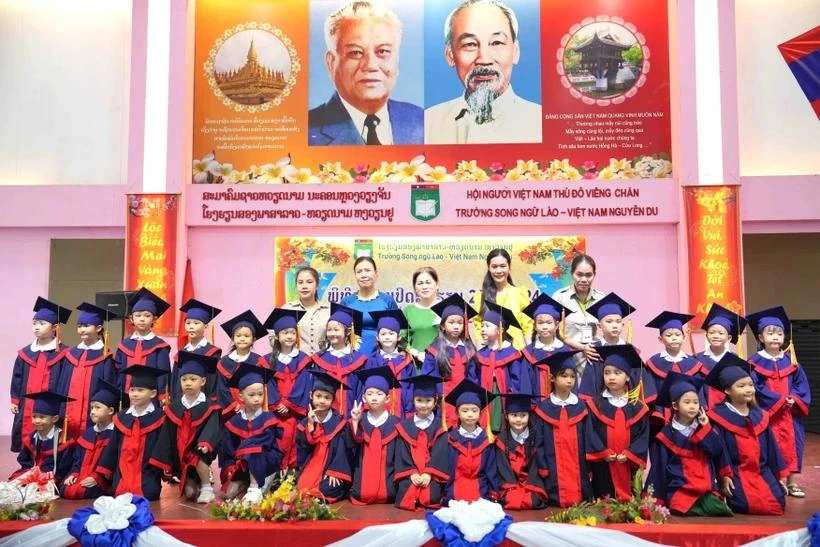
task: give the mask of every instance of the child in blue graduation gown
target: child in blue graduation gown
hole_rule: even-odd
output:
[[[762,408],[770,413],[770,426],[789,472],[787,487],[791,496],[802,498],[806,494],[796,482],[796,475],[802,472],[803,454],[805,446],[805,432],[803,420],[807,415],[811,402],[811,389],[804,369],[797,361],[792,339],[790,345],[784,352],[785,332],[790,329],[790,321],[783,307],[776,307],[752,314],[747,317],[763,348],[749,358],[754,370],[752,374],[758,391],[761,395],[758,400]]]
[[[726,401],[709,410],[708,415],[714,428],[722,439],[731,467],[731,473],[721,473],[721,492],[726,496],[729,507],[736,513],[783,515],[786,489],[785,482],[788,471],[769,425],[769,415],[754,403],[755,389],[748,363],[728,352],[715,366],[704,381],[715,389],[721,389],[726,395]]]
[[[38,467],[42,472],[54,472],[54,483],[60,484],[70,471],[73,461],[74,440],[66,437],[65,431],[57,427],[61,417],[61,406],[71,398],[60,394],[46,391],[37,393],[27,394],[27,398],[33,401],[32,416],[34,430],[30,436],[23,439],[23,445],[16,459],[21,467],[8,478],[12,480],[30,470],[34,467]]]
[[[64,425],[68,430],[69,437],[79,439],[89,427],[93,425],[89,414],[90,396],[100,380],[115,384],[117,377],[115,364],[104,338],[104,324],[118,316],[85,301],[76,308],[80,311],[77,321],[77,330],[82,342],[65,353],[65,361],[59,381],[59,392],[65,393],[74,400],[66,404]]]
[[[522,365],[528,370],[532,392],[536,396],[535,405],[549,397],[551,384],[549,379],[550,375],[549,367],[544,363],[543,359],[557,352],[569,351],[569,349],[558,337],[558,330],[563,318],[573,312],[542,292],[528,307],[521,311],[533,319],[534,327],[531,343],[521,350],[523,358]]]
[[[537,453],[539,442],[536,431],[530,424],[530,412],[533,399],[532,394],[505,394],[506,425],[495,439],[498,470],[498,500],[507,510],[527,510],[544,508],[547,504],[547,494],[543,478],[539,472],[539,465],[543,469],[543,460]]]
[[[675,513],[696,516],[732,516],[732,512],[720,496],[717,477],[719,471],[724,477],[731,474],[726,453],[721,439],[711,425],[708,417],[700,402],[702,395],[703,379],[671,371],[666,376],[659,392],[658,403],[672,412],[670,422],[659,431],[650,448],[650,468],[644,489],[652,487],[655,496]]]
[[[640,369],[642,365],[640,357],[632,345],[599,346],[598,351],[603,360],[603,390],[601,394],[586,399],[590,414],[587,424],[586,436],[588,444],[586,456],[591,465],[593,491],[596,497],[612,496],[623,502],[632,498],[632,480],[638,469],[646,466],[649,434],[648,419],[648,407],[641,401],[630,402],[631,375],[632,369]]]
[[[350,455],[352,448],[352,435],[347,421],[331,408],[338,389],[346,389],[345,385],[329,375],[319,370],[310,370],[312,385],[307,416],[299,423],[296,434],[298,479],[297,484],[300,489],[306,489],[318,496],[322,496],[329,502],[335,502],[347,496],[353,474],[351,466]]]
[[[184,324],[188,342],[178,350],[204,355],[221,359],[222,350],[208,341],[206,337],[206,330],[221,310],[206,303],[192,298],[183,304],[179,309],[185,313]],[[182,396],[180,380],[180,368],[178,354],[174,356],[170,388],[172,400],[177,400]],[[209,374],[203,391],[209,399],[216,401],[219,372],[215,371]]]
[[[198,503],[208,503],[216,499],[210,477],[210,466],[215,458],[221,440],[220,407],[205,394],[208,379],[216,372],[217,357],[183,351],[179,352],[181,396],[164,407],[166,418],[160,437],[153,450],[152,464],[160,468],[166,476],[178,477],[180,484],[180,490],[187,500],[194,500]]]
[[[112,483],[112,488],[115,496],[126,493],[142,496],[150,500],[158,500],[161,490],[162,471],[150,463],[153,449],[159,438],[165,415],[156,400],[158,388],[158,378],[167,375],[168,371],[142,365],[133,365],[124,371],[128,378],[130,407],[116,415],[113,420],[115,426],[110,439],[101,456],[96,471]]]
[[[263,368],[269,368],[267,361],[260,355],[251,350],[255,342],[266,335],[267,331],[251,310],[247,310],[221,324],[221,327],[231,340],[231,348],[227,355],[222,356],[217,367],[219,374],[217,381],[217,403],[222,409],[223,419],[227,420],[234,416],[241,404],[238,390],[230,385],[234,375],[242,364],[246,364]]]
[[[731,352],[728,346],[729,342],[737,344],[748,322],[745,318],[713,302],[701,327],[706,333],[706,337],[709,347],[696,355],[702,366],[699,374],[705,378],[724,355]],[[724,400],[725,395],[722,391],[707,385],[705,389],[706,393],[706,400],[704,404],[707,410],[716,406]]]
[[[283,431],[280,446],[283,452],[282,469],[295,468],[297,459],[295,438],[297,423],[308,414],[310,388],[312,380],[308,371],[312,363],[311,357],[301,351],[299,346],[298,323],[306,311],[278,308],[273,310],[264,323],[265,328],[271,332],[272,352],[265,356],[265,360],[274,372],[274,380],[269,391],[269,407],[278,417]]]
[[[449,478],[446,486],[444,503],[451,500],[475,501],[480,498],[495,500],[498,492],[497,479],[497,463],[492,434],[488,427],[489,415],[484,412],[484,423],[485,429],[479,426],[482,411],[496,395],[468,380],[463,380],[447,397],[448,402],[457,408],[458,424],[449,432]]]
[[[438,387],[441,382],[441,377],[429,375],[419,375],[403,381],[411,387],[415,413],[395,427],[398,433],[395,454],[395,471],[396,493],[395,506],[407,510],[414,510],[418,508],[436,508],[440,506],[448,476],[448,436],[440,418],[435,415],[438,397]]]
[[[565,507],[593,499],[592,487],[589,477],[589,467],[586,460],[587,444],[585,434],[589,411],[584,401],[575,393],[576,383],[575,355],[581,351],[573,350],[555,353],[544,359],[544,363],[550,370],[552,385],[551,392],[548,398],[538,404],[534,409],[534,421],[539,447],[537,452],[541,460],[538,465],[540,474],[545,481],[549,505]]]
[[[93,424],[76,441],[72,467],[61,488],[61,497],[69,499],[94,499],[103,495],[111,495],[111,484],[96,469],[105,448],[108,444],[114,428],[113,419],[126,395],[116,386],[106,381],[98,381],[92,394],[89,415]]]
[[[242,406],[238,411],[225,425],[223,447],[220,458],[221,480],[227,498],[235,498],[245,489],[243,500],[255,504],[260,501],[280,468],[283,455],[279,447],[278,440],[281,436],[281,427],[275,414],[265,409],[266,387],[271,380],[273,374],[272,370],[242,363],[231,378],[231,387],[237,388]]]
[[[391,390],[399,386],[389,366],[357,371],[363,393],[363,402],[355,401],[351,411],[350,424],[354,443],[358,445],[354,459],[353,481],[350,492],[350,499],[353,504],[358,505],[381,503],[392,503],[395,498],[395,485],[394,478],[396,427],[400,422],[399,418],[390,414],[388,410]],[[364,412],[363,407],[366,403],[368,410]]]
[[[11,437],[11,452],[19,452],[23,445],[23,439],[29,439],[34,431],[32,417],[33,399],[26,398],[26,394],[48,391],[59,392],[59,382],[68,346],[60,343],[57,334],[60,323],[65,324],[70,316],[72,311],[38,296],[35,303],[32,329],[35,336],[34,342],[18,350],[13,367],[10,389],[11,411],[14,415]]]
[[[401,337],[401,332],[409,330],[409,325],[401,310],[385,310],[369,312],[376,324],[376,345],[373,355],[369,356],[365,369],[370,369],[385,366],[389,367],[396,379],[400,381],[416,376],[416,368],[414,358],[401,347],[405,345]],[[412,391],[407,384],[403,384],[398,387],[391,389],[389,411],[401,420],[412,415],[414,410]]]
[[[326,327],[326,340],[328,345],[327,349],[312,356],[315,367],[332,376],[346,385],[348,389],[338,390],[332,408],[344,416],[348,416],[353,407],[354,401],[360,398],[362,394],[356,372],[364,367],[368,357],[355,349],[354,339],[357,334],[361,332],[362,318],[362,312],[352,309],[331,302],[331,314]]]
[[[168,375],[171,371],[170,360],[170,346],[161,338],[155,335],[152,329],[155,321],[165,313],[170,305],[149,290],[143,287],[129,300],[130,320],[135,328],[135,332],[128,338],[124,339],[119,343],[115,356],[115,360],[119,378],[120,388],[129,393],[132,376],[123,372],[132,366],[145,366],[167,372],[157,378],[157,395],[160,402],[164,403],[168,395]]]

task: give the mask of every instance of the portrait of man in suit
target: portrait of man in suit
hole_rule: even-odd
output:
[[[324,26],[326,48],[325,61],[328,74],[336,90],[326,102],[309,111],[308,145],[313,146],[386,145],[419,144],[423,143],[423,109],[411,103],[390,99],[399,73],[399,51],[402,35],[401,21],[391,9],[366,1],[355,1],[342,6],[327,17]]]

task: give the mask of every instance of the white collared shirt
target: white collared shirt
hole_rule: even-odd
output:
[[[184,394],[181,398],[181,403],[186,409],[190,409],[198,404],[206,402],[207,399],[204,393],[200,391],[200,392],[193,402],[189,402],[188,398]]]
[[[461,436],[468,439],[474,439],[478,437],[483,431],[480,426],[476,426],[475,430],[471,432],[466,431],[463,427],[459,426],[458,431]]]
[[[609,343],[602,337],[600,341],[600,346],[606,346],[621,345],[625,345],[626,343],[623,339],[619,338],[617,342],[615,344],[611,344]]]
[[[524,444],[529,437],[530,433],[529,428],[525,428],[520,434],[516,434],[514,431],[510,430],[511,436],[513,440],[519,444]]]
[[[51,440],[54,438],[56,431],[56,427],[52,426],[52,427],[46,435],[45,437],[41,437],[39,433],[35,432],[35,436],[41,443],[46,441]]]
[[[399,357],[400,355],[397,350],[392,351],[394,352],[388,353],[382,350],[379,350],[381,357],[386,360],[393,360]]]
[[[351,346],[347,345],[344,349],[338,350],[331,348],[327,351],[333,356],[339,358],[349,355],[352,351]]]
[[[690,426],[679,423],[674,417],[671,422],[672,427],[677,431],[683,435],[688,438],[696,431],[698,423],[695,419]]]
[[[763,358],[774,361],[776,361],[784,357],[785,353],[781,350],[779,354],[780,355],[774,356],[770,354],[764,350],[760,350],[756,353]]]
[[[130,337],[130,339],[140,341],[148,341],[153,339],[157,336],[155,334],[152,330],[151,332],[144,336],[140,336],[137,332],[133,333]]]
[[[506,348],[511,347],[512,344],[509,341],[503,340],[499,348],[498,342],[492,346],[488,346],[490,350],[495,351]]]
[[[448,347],[453,348],[462,347],[466,347],[464,343],[460,338],[456,344],[452,344],[449,340],[445,340]]]
[[[155,407],[153,403],[149,403],[149,404],[141,414],[138,414],[136,409],[133,405],[127,409],[126,413],[135,417],[140,417],[148,414],[154,411]]]
[[[431,426],[433,422],[434,418],[432,412],[428,417],[424,418],[420,418],[418,415],[414,414],[413,418],[414,424],[417,428],[424,430]]]
[[[101,433],[102,431],[109,430],[113,430],[114,428],[114,423],[110,422],[104,429],[100,429],[98,425],[94,423],[93,430],[97,433]]]
[[[617,408],[622,408],[628,404],[628,400],[626,396],[615,396],[605,389],[602,393],[602,396],[607,399],[611,405]]]
[[[250,352],[244,355],[239,355],[236,350],[233,350],[228,356],[229,358],[238,363],[241,363],[247,360],[250,355]]]
[[[551,345],[545,345],[540,339],[536,338],[536,340],[534,344],[534,348],[544,350],[548,352],[552,352],[563,347],[564,347],[564,343],[557,339],[555,339]]]
[[[321,423],[323,424],[328,422],[331,418],[333,414],[332,410],[329,409],[325,415],[324,419],[319,419],[317,414],[317,423]]]
[[[712,352],[711,347],[707,347],[704,352],[704,355],[707,356],[711,357],[713,360],[718,361],[724,356],[728,353],[728,349],[725,349],[724,352],[719,355],[716,355]]]
[[[184,351],[193,352],[197,349],[205,347],[208,345],[208,340],[203,336],[198,343],[194,347],[190,342],[185,345],[183,349]]]
[[[87,345],[85,342],[81,341],[76,347],[81,350],[100,350],[104,348],[104,344],[102,340],[99,339],[91,345]]]
[[[579,400],[577,395],[571,391],[569,395],[566,400],[562,400],[553,393],[550,394],[550,401],[554,404],[561,407],[577,404]]]
[[[246,421],[251,421],[257,418],[263,411],[261,407],[257,409],[251,417],[248,417],[247,413],[245,408],[242,408],[239,412]]]
[[[378,427],[384,424],[388,420],[389,416],[389,411],[388,413],[385,409],[380,416],[375,416],[369,411],[366,413],[366,417],[369,423],[374,427]]]
[[[375,129],[381,145],[393,145],[392,130],[387,104],[374,114],[380,120]],[[354,107],[339,94],[339,98],[350,116],[354,125],[360,133],[362,139],[366,144],[367,132],[365,122],[367,115]]]
[[[725,401],[725,403],[724,403],[730,411],[740,416],[744,417],[744,418],[749,416],[749,413],[745,414],[741,413],[739,409],[732,405],[729,401]]]
[[[295,346],[290,353],[286,354],[280,352],[277,357],[277,360],[284,365],[288,365],[299,353],[299,348]]]
[[[30,346],[30,350],[33,352],[48,351],[52,351],[57,349],[57,341],[55,337],[52,341],[44,345],[39,345],[37,340],[35,339]]]
[[[660,352],[659,356],[663,359],[669,362],[676,363],[680,362],[689,356],[681,350],[675,357],[673,357],[667,353],[666,349]]]

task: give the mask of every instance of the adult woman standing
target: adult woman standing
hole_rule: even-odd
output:
[[[378,290],[376,284],[378,276],[377,268],[374,259],[368,256],[359,256],[354,263],[354,272],[358,288],[357,292],[343,298],[339,304],[353,309],[362,312],[363,318],[360,352],[368,356],[372,354],[376,345],[376,324],[369,312],[393,309],[400,309],[390,294]]]
[[[408,343],[408,352],[419,361],[423,361],[426,348],[431,344],[436,337],[438,330],[437,325],[441,319],[430,308],[441,300],[438,295],[438,274],[434,268],[426,266],[416,270],[412,276],[413,286],[417,301],[408,305],[403,310],[409,324]]]
[[[521,328],[509,327],[508,332],[512,339],[513,348],[520,350],[525,346],[533,328],[533,320],[521,311],[530,304],[527,288],[515,286],[510,273],[511,267],[511,257],[505,249],[497,248],[489,252],[486,259],[487,269],[481,289],[475,293],[474,302],[475,308],[482,314],[473,319],[476,333],[480,332],[483,313],[483,301],[493,302],[512,311]]]
[[[594,347],[594,342],[600,339],[600,334],[595,330],[598,320],[586,311],[590,306],[603,298],[606,294],[593,288],[592,284],[596,274],[596,265],[594,260],[591,256],[584,254],[576,254],[571,263],[572,285],[557,290],[552,296],[554,300],[572,311],[565,319],[565,331],[564,342],[573,349],[582,351],[587,360],[601,361],[600,357]]]
[[[283,308],[301,310],[306,312],[297,325],[300,339],[300,349],[309,355],[320,351],[319,344],[324,335],[325,328],[330,315],[330,306],[328,302],[318,300],[319,272],[310,266],[299,268],[296,275],[296,288],[298,299],[287,303]]]

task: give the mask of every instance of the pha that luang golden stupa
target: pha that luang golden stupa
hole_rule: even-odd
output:
[[[252,39],[247,55],[246,63],[239,68],[221,72],[215,72],[214,75],[217,85],[224,95],[236,103],[247,105],[257,105],[267,103],[280,95],[287,85],[285,74],[280,71],[275,71],[265,67],[259,62],[256,50]]]

